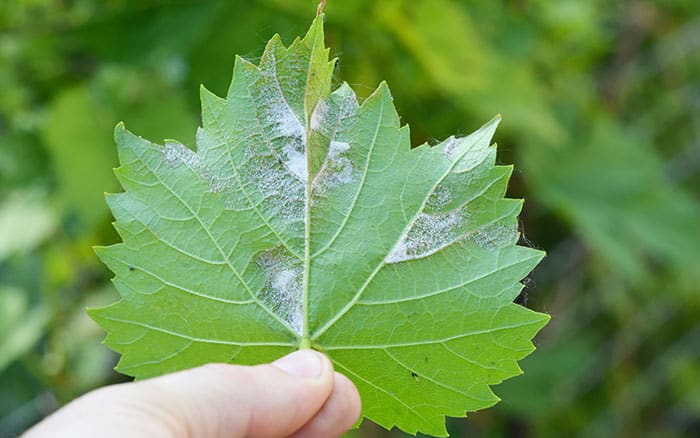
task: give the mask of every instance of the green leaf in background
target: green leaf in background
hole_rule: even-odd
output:
[[[59,189],[58,201],[65,205],[67,210],[80,220],[79,226],[89,230],[102,223],[107,213],[103,200],[103,193],[114,189],[116,185],[113,175],[104,172],[105,168],[115,166],[116,159],[109,133],[116,123],[123,119],[146,136],[160,138],[166,134],[183,141],[190,140],[196,123],[181,94],[163,78],[165,72],[152,72],[140,75],[131,70],[112,66],[102,70],[92,86],[80,86],[66,89],[52,101],[50,115],[43,130],[43,135],[53,162]]]
[[[305,37],[286,48],[276,35],[268,44],[258,66],[237,57],[233,81],[225,100],[201,89],[203,127],[198,131],[196,153],[174,140],[158,146],[117,127],[116,134],[121,166],[115,171],[126,193],[107,196],[123,243],[96,249],[100,257],[116,275],[114,282],[123,300],[90,313],[109,333],[105,343],[123,355],[117,369],[140,379],[209,362],[252,364],[270,361],[299,348],[314,348],[328,355],[337,370],[351,378],[362,395],[364,416],[388,428],[396,426],[407,432],[446,436],[444,416],[460,417],[498,402],[489,386],[521,373],[516,362],[534,350],[531,339],[549,318],[512,303],[522,287],[519,281],[542,259],[542,252],[518,246],[517,217],[523,201],[503,198],[512,167],[495,165],[496,149],[490,144],[498,118],[465,138],[451,137],[434,147],[423,145],[411,151],[408,127],[402,127],[385,83],[360,105],[347,83],[330,92],[334,60],[329,61],[320,16]]]
[[[535,146],[529,147],[523,157],[523,164],[538,196],[572,222],[587,241],[592,250],[598,252],[610,266],[614,266],[631,281],[648,281],[645,271],[645,259],[651,255],[657,261],[682,269],[695,271],[700,261],[700,225],[700,209],[692,197],[672,184],[670,179],[663,175],[661,161],[651,147],[634,131],[619,129],[605,116],[594,122],[589,137],[582,139],[581,143],[550,150]]]
[[[434,83],[435,88],[457,105],[462,106],[464,110],[484,118],[497,112],[502,113],[519,132],[525,131],[550,143],[558,143],[565,137],[564,133],[542,97],[544,93],[529,66],[505,56],[501,56],[482,41],[474,24],[460,3],[449,0],[434,0],[430,2],[409,2],[398,0],[388,0],[378,4],[379,19],[387,26]],[[444,27],[452,29],[450,33],[443,32]],[[441,27],[434,24],[442,23]]]
[[[30,350],[39,340],[43,333],[49,317],[49,311],[45,306],[39,305],[29,308],[25,291],[16,288],[0,285],[0,373],[18,357]]]
[[[39,190],[19,190],[11,193],[0,204],[0,263],[9,256],[16,252],[26,251],[34,248],[47,238],[55,230],[57,219],[55,213],[48,204],[44,196]]]
[[[104,192],[113,188],[116,184],[112,175],[102,171],[105,167],[114,167],[115,159],[108,137],[104,136],[105,128],[113,119],[108,106],[100,105],[88,88],[83,86],[65,90],[52,103],[52,110],[43,131],[55,168],[60,189],[59,201],[84,222],[81,226],[88,228],[95,226],[106,214],[101,197]],[[71,169],[62,172],[57,169]]]

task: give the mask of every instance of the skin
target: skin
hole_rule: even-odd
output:
[[[147,380],[104,387],[88,393],[67,405],[29,430],[25,436],[29,438],[56,437],[126,437],[257,437],[261,438],[292,437],[297,438],[338,437],[354,425],[360,414],[360,398],[356,388],[349,379],[333,370],[331,362],[323,354],[310,350],[302,350],[290,354],[270,364],[249,367],[223,364],[212,364]]]

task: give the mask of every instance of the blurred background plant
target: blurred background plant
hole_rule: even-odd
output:
[[[522,363],[526,374],[494,388],[504,400],[494,408],[449,423],[452,436],[698,436],[700,432],[700,50],[700,3],[695,0],[535,0],[513,1],[475,0],[331,0],[326,7],[328,45],[342,58],[336,75],[365,96],[384,78],[389,82],[402,120],[412,126],[412,143],[433,142],[457,131],[465,135],[499,112],[504,120],[497,135],[501,162],[517,165],[509,195],[528,198],[522,220],[527,242],[550,253],[531,277],[520,302],[553,315],[552,321],[537,339],[538,351]],[[305,32],[316,9],[314,0],[204,1],[111,0],[19,0],[0,2],[0,437],[14,436],[63,403],[92,388],[126,379],[111,370],[118,358],[99,343],[104,334],[85,315],[83,307],[104,304],[115,299],[109,273],[97,260],[90,247],[118,241],[102,193],[119,190],[111,169],[117,163],[111,130],[120,119],[133,131],[156,142],[172,137],[192,146],[199,118],[198,87],[200,82],[221,96],[227,91],[235,53],[255,60],[271,35],[279,32],[286,42]],[[353,437],[404,436],[365,423]]]

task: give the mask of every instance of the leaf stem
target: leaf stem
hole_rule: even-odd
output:
[[[299,345],[299,350],[310,349],[312,348],[310,339],[308,338],[310,337],[303,337],[300,342]]]
[[[323,10],[325,6],[326,2],[326,0],[321,0],[317,8],[317,16],[321,15],[323,14]]]

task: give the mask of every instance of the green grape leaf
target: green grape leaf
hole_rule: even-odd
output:
[[[549,317],[512,303],[522,288],[520,281],[539,261],[544,253],[518,245],[517,218],[523,201],[504,198],[512,166],[495,166],[496,148],[491,143],[498,117],[465,138],[451,137],[435,146],[410,147],[408,126],[402,126],[385,83],[361,104],[347,83],[331,90],[334,62],[324,44],[322,17],[317,17],[306,36],[285,47],[277,35],[268,43],[258,66],[237,57],[232,84],[224,100],[201,88],[202,126],[197,133],[196,152],[173,140],[156,146],[118,126],[115,133],[121,165],[115,172],[126,192],[106,196],[123,243],[96,249],[99,256],[115,274],[114,282],[123,299],[89,314],[109,332],[105,343],[122,355],[117,370],[140,379],[210,362],[253,364],[270,361],[299,348],[314,348],[328,355],[337,370],[348,376],[361,392],[364,416],[385,427],[445,436],[445,416],[460,417],[498,402],[489,386],[521,373],[516,362],[534,350],[531,340]]]

